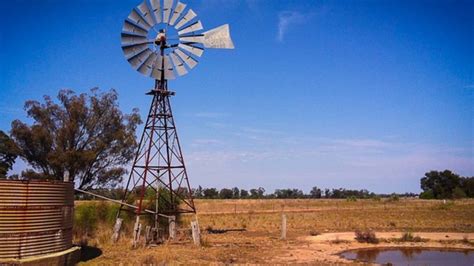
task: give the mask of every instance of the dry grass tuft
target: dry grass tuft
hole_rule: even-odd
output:
[[[415,236],[412,232],[408,231],[409,232],[404,232],[400,238],[398,239],[397,240],[401,242],[422,242],[424,241],[421,237],[417,236]]]
[[[379,243],[379,239],[376,236],[375,232],[369,229],[365,230],[356,230],[355,233],[355,238],[358,242],[363,243],[370,243],[375,244]]]

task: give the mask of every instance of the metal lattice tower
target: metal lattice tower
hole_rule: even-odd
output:
[[[161,210],[155,207],[155,211],[167,215],[174,215],[180,213],[195,212],[195,208],[192,196],[184,160],[173,116],[169,97],[175,94],[167,89],[167,82],[156,81],[155,88],[147,94],[153,97],[145,125],[127,185],[124,199],[125,203],[134,188],[139,188],[139,194],[137,214],[143,213],[144,206],[143,203],[146,189],[151,188],[156,194],[157,204],[161,206]],[[176,208],[179,202],[181,207]],[[163,196],[162,193],[170,193]]]

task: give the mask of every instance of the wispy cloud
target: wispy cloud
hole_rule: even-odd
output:
[[[295,11],[284,11],[279,14],[278,21],[278,28],[277,39],[280,43],[281,42],[283,41],[287,32],[290,27],[296,25],[301,24],[307,21],[311,16],[311,14],[305,14]]]
[[[207,139],[195,139],[193,140],[191,145],[194,147],[199,147],[211,145],[218,145],[223,143],[223,142],[217,139],[205,138]]]
[[[228,117],[229,115],[228,113],[218,112],[198,112],[200,113],[195,113],[194,116],[200,118],[221,118]]]

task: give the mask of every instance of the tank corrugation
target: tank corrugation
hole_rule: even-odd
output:
[[[72,229],[74,198],[74,188],[72,182],[27,180],[0,180],[0,259],[13,258],[23,258],[27,257],[47,254],[66,250],[72,247]]]

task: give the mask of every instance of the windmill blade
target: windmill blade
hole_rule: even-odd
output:
[[[161,23],[162,19],[161,13],[160,0],[151,0],[150,3],[152,8],[152,12],[154,16],[154,20],[156,24]]]
[[[173,14],[169,22],[169,25],[173,26],[178,18],[184,10],[186,6],[187,5],[180,2],[178,2],[175,9],[174,8]]]
[[[170,57],[172,61],[179,76],[182,76],[188,73],[188,72],[185,67],[183,61],[177,56],[175,52],[171,52],[173,53],[170,53]]]
[[[139,35],[136,35],[128,33],[121,33],[121,42],[122,46],[126,46],[136,44],[145,43],[148,41],[147,38]]]
[[[195,67],[196,66],[198,62],[193,58],[185,53],[180,49],[179,48],[174,51],[182,61],[184,61],[187,66],[191,69]]]
[[[128,19],[137,25],[143,28],[147,31],[151,28],[151,24],[150,26],[135,9],[132,9],[131,13],[129,14]]]
[[[146,37],[147,35],[147,30],[144,29],[134,24],[129,21],[125,20],[122,28],[122,32],[127,32],[132,33]]]
[[[138,69],[139,72],[145,75],[149,75],[147,74],[151,71],[153,62],[154,62],[157,56],[158,55],[154,52],[152,52],[144,62]]]
[[[146,0],[141,3],[141,4],[137,6],[137,9],[141,12],[142,16],[149,25],[152,26],[154,25],[154,22],[152,18],[151,12],[147,4],[146,5]]]
[[[165,70],[164,68],[165,74],[165,79],[170,80],[175,79],[175,76],[173,70],[173,66],[168,55],[165,55],[164,58],[164,64]]]
[[[226,24],[210,30],[203,33],[204,37],[203,45],[207,48],[213,48],[230,49],[234,49],[234,45],[230,35],[229,25],[227,24]]]
[[[179,37],[180,42],[188,42],[203,43],[204,41],[204,36],[202,35],[193,35],[189,36]]]
[[[178,46],[178,47],[187,51],[199,57],[203,54],[203,49],[189,44],[180,43]]]
[[[163,18],[162,22],[164,23],[168,23],[169,22],[169,18],[171,13],[171,11],[173,4],[173,0],[164,0],[163,5]]]
[[[136,44],[128,46],[123,46],[122,49],[124,53],[126,58],[128,59],[140,53],[146,49],[148,48],[148,44],[144,43],[145,44]]]
[[[191,9],[188,10],[188,11],[175,26],[175,29],[179,29],[188,23],[194,18],[197,16],[195,12]]]
[[[132,67],[136,69],[138,67],[142,64],[144,63],[144,62],[149,56],[152,52],[149,48],[146,49],[138,54],[128,59],[129,63],[133,66]]]
[[[203,28],[203,27],[200,20],[197,20],[199,21],[193,23],[179,31],[178,30],[178,35],[183,35],[183,34],[200,30],[204,29]]]

